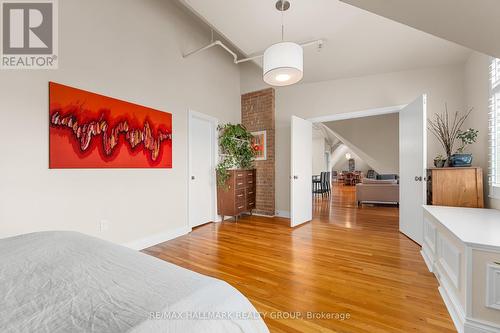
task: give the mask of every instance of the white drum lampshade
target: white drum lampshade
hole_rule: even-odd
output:
[[[303,76],[303,50],[301,46],[295,43],[289,42],[280,42],[269,47],[266,50],[263,57],[263,78],[266,83],[273,86],[287,86],[299,82]]]

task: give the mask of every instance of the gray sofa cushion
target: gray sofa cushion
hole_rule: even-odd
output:
[[[381,180],[375,179],[363,178],[362,181],[363,184],[397,184],[397,180],[395,179],[387,179]]]

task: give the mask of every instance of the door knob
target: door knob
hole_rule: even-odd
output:
[[[294,179],[298,179],[299,178],[298,175],[294,175],[293,178]]]
[[[422,181],[422,177],[420,176],[415,176],[415,181]]]
[[[191,180],[195,180],[195,176],[191,176]]]

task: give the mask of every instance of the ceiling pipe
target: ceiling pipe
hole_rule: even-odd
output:
[[[217,40],[205,46],[187,53],[183,54],[183,58],[186,58],[195,55],[213,47],[218,46],[222,48],[227,52],[233,57],[233,63],[238,64],[256,59],[263,57],[263,54],[261,54],[241,59],[240,60],[235,52],[234,52],[221,41]],[[313,45],[318,45],[318,48],[321,49],[324,43],[324,39],[319,39],[315,40],[309,41],[298,44],[302,47],[307,47]]]

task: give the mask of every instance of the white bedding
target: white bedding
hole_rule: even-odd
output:
[[[253,306],[240,292],[225,282],[199,274],[136,251],[75,232],[58,232],[33,233],[0,240],[0,332],[179,332],[183,333],[196,332],[269,332]]]

